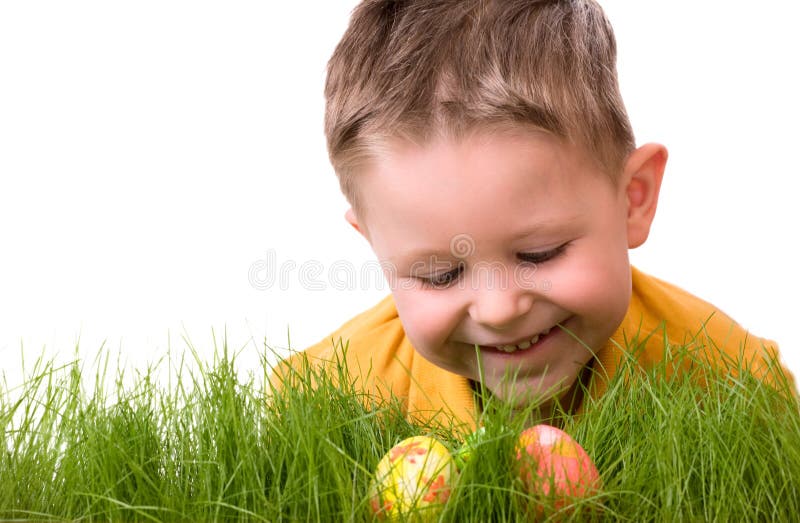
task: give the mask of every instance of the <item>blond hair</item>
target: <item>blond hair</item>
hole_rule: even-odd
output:
[[[438,134],[458,139],[467,132],[484,127],[533,126],[583,148],[612,179],[616,178],[635,142],[619,89],[616,72],[616,44],[612,29],[600,6],[592,0],[366,0],[354,9],[347,29],[329,61],[325,91],[326,104],[325,127],[329,155],[345,196],[358,214],[359,200],[354,178],[358,169],[376,156],[391,138],[403,138],[423,143]]]

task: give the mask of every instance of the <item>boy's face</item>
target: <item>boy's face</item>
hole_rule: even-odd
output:
[[[350,212],[347,218],[365,235],[383,266],[393,290],[398,312],[409,340],[421,355],[440,367],[477,381],[482,368],[484,385],[495,395],[520,407],[535,397],[546,402],[564,394],[596,351],[603,346],[621,322],[627,310],[631,289],[628,230],[629,199],[623,182],[618,188],[579,151],[542,132],[521,132],[517,134],[475,134],[457,143],[443,140],[422,147],[398,142],[359,177],[359,192],[365,205],[358,222]]]

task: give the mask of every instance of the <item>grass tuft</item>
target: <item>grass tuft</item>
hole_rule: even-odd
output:
[[[5,444],[0,451],[0,519],[36,521],[370,521],[368,491],[374,468],[385,452],[402,439],[416,435],[435,435],[454,451],[461,445],[456,433],[440,426],[413,425],[405,419],[399,399],[379,401],[354,389],[341,363],[324,371],[302,364],[292,379],[297,386],[274,388],[265,356],[260,371],[242,380],[225,343],[210,365],[203,363],[190,345],[197,367],[190,370],[183,360],[162,362],[174,376],[166,387],[158,383],[159,365],[128,376],[119,369],[109,385],[102,358],[96,361],[95,386],[87,393],[84,368],[79,360],[61,366],[40,357],[18,388],[0,387],[0,418]],[[674,347],[670,361],[642,371],[632,358],[608,384],[608,392],[600,399],[588,399],[582,415],[559,414],[557,420],[595,459],[604,487],[592,497],[561,508],[546,499],[524,492],[513,465],[513,449],[524,422],[501,404],[484,397],[484,435],[467,464],[440,519],[446,521],[591,520],[637,521],[730,520],[788,521],[800,514],[800,410],[792,387],[776,364],[771,387],[766,385],[735,360],[735,373],[722,373],[686,348]],[[686,372],[670,373],[676,364]]]

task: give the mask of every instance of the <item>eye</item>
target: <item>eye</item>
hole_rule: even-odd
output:
[[[432,276],[428,278],[418,277],[421,283],[423,288],[444,288],[448,287],[456,280],[463,269],[463,263],[459,263],[458,267],[455,269],[441,274]]]
[[[518,257],[524,261],[532,263],[543,263],[554,259],[561,255],[565,252],[568,242],[554,249],[542,252],[526,253],[519,253]]]

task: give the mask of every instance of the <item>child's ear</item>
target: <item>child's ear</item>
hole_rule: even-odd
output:
[[[351,206],[345,213],[345,218],[348,223],[357,231],[364,236],[364,233],[359,225],[357,218]]]
[[[628,248],[634,248],[640,246],[646,241],[656,210],[659,193],[668,155],[667,150],[663,145],[655,143],[649,143],[639,147],[629,155],[625,165],[623,178],[628,206],[627,226],[628,232]]]

